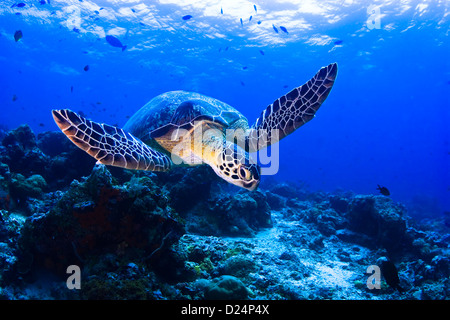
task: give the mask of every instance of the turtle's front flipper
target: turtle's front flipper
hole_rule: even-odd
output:
[[[160,152],[154,150],[141,141],[122,129],[104,124],[100,124],[86,119],[72,111],[67,109],[61,110],[52,110],[53,117],[56,123],[65,135],[77,146],[86,152],[97,160],[102,164],[137,170],[160,171],[166,171],[170,169],[172,162],[168,156]]]
[[[313,118],[316,112],[327,97],[334,83],[337,73],[337,64],[333,63],[325,67],[321,68],[315,76],[302,86],[294,89],[285,95],[276,100],[263,111],[250,130],[246,138],[246,146],[248,146],[250,152],[259,150],[274,143],[288,135]]]

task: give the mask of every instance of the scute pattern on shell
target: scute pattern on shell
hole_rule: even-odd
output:
[[[243,120],[248,126],[248,121],[239,111],[227,104],[218,100],[198,93],[182,91],[171,91],[160,95],[152,99],[132,116],[124,126],[124,130],[129,132],[143,141],[147,143],[151,140],[151,132],[169,124],[180,125],[183,124],[175,124],[171,122],[173,119],[178,107],[184,102],[192,100],[197,100],[202,102],[202,114],[225,123],[229,126],[239,120]]]

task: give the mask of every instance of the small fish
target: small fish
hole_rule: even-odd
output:
[[[284,85],[283,88],[288,88],[288,85]]]
[[[223,14],[223,10],[221,6],[221,14]]]
[[[240,22],[243,27],[243,22],[242,18],[240,18]]]
[[[382,195],[388,196],[390,195],[390,191],[385,187],[383,187],[379,185],[376,186],[379,186],[375,189],[379,190]]]
[[[122,48],[122,52],[123,51],[128,47],[126,46],[124,46],[119,39],[113,36],[109,35],[108,34],[105,38],[106,40],[111,46],[116,47]]]
[[[252,16],[249,17],[249,23],[252,19]]]
[[[283,32],[288,33],[287,29],[283,26],[279,26],[279,27]]]
[[[229,47],[227,46],[225,49],[225,51],[228,51]]]
[[[72,85],[70,88],[71,93],[73,93],[74,87]]]
[[[79,29],[75,27],[74,27],[72,31],[77,32],[75,33],[80,33],[80,29]]]
[[[261,24],[261,21],[258,21],[257,23],[258,25]]]
[[[249,67],[246,66],[242,66],[244,67],[241,69],[245,70]]]
[[[272,25],[275,32],[278,33],[278,29],[273,25]]]
[[[38,2],[42,5],[46,4],[46,1],[45,0],[41,0]]]
[[[338,40],[334,42],[335,45],[339,45],[343,43],[343,40]]]
[[[192,15],[186,15],[181,18],[186,21],[187,20],[191,19],[192,17]]]
[[[255,4],[254,7],[255,12],[257,12],[257,8]]]
[[[13,94],[12,99],[13,102],[17,101],[18,98],[16,94]]]
[[[134,13],[136,13],[136,10],[133,8],[131,8],[131,11]]]
[[[87,65],[82,69],[87,72],[89,69],[89,65]]]
[[[14,35],[15,42],[17,42],[22,39],[23,35],[22,31],[21,30],[17,30]]]
[[[43,123],[39,123],[40,128],[41,127],[44,127],[46,125]]]
[[[398,271],[393,262],[391,262],[388,258],[384,257],[382,257],[377,260],[377,264],[379,264],[381,271],[382,274],[385,279],[387,284],[392,288],[397,290],[401,293],[404,291],[402,287],[400,287],[400,280],[398,275]]]
[[[26,4],[24,3],[18,3],[16,6],[20,8],[22,8],[26,6]]]
[[[261,55],[265,55],[265,53],[261,50],[259,50],[259,51]]]
[[[240,84],[243,86],[245,86],[245,83],[242,81],[240,81]]]

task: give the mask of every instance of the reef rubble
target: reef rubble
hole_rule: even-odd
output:
[[[255,192],[240,190],[223,182],[207,167],[181,168],[168,173],[136,172],[108,167],[98,164],[75,147],[60,132],[45,132],[36,136],[26,124],[2,135],[0,150],[0,299],[143,299],[156,300],[179,299],[240,299],[261,300],[308,299],[397,300],[450,299],[450,244],[449,227],[442,220],[438,229],[413,221],[405,206],[384,195],[363,195],[350,192],[309,192],[304,185],[285,182],[268,182]],[[397,267],[402,292],[389,286],[382,275],[379,288],[370,289],[368,267],[378,264],[379,258],[388,259]],[[70,289],[67,285],[67,266],[78,265],[81,271],[81,289]]]

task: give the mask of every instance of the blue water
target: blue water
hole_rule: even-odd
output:
[[[336,61],[340,69],[333,90],[313,120],[280,143],[280,168],[276,177],[281,180],[303,181],[313,190],[333,191],[339,188],[365,194],[377,193],[377,183],[388,187],[394,200],[412,203],[419,201],[430,203],[429,215],[450,210],[450,111],[450,57],[450,1],[280,1],[225,1],[203,0],[125,1],[90,0],[2,1],[0,11],[1,125],[11,129],[27,122],[36,133],[48,130],[57,130],[50,113],[51,108],[69,108],[99,122],[123,125],[130,116],[154,96],[170,90],[195,91],[221,100],[237,108],[253,123],[263,109],[277,98],[310,79],[323,66]],[[105,42],[105,35],[113,35],[128,47],[124,51]],[[13,35],[19,29],[24,37],[16,42]],[[188,21],[181,18],[187,15],[193,16]],[[285,26],[287,34],[279,26]]]

